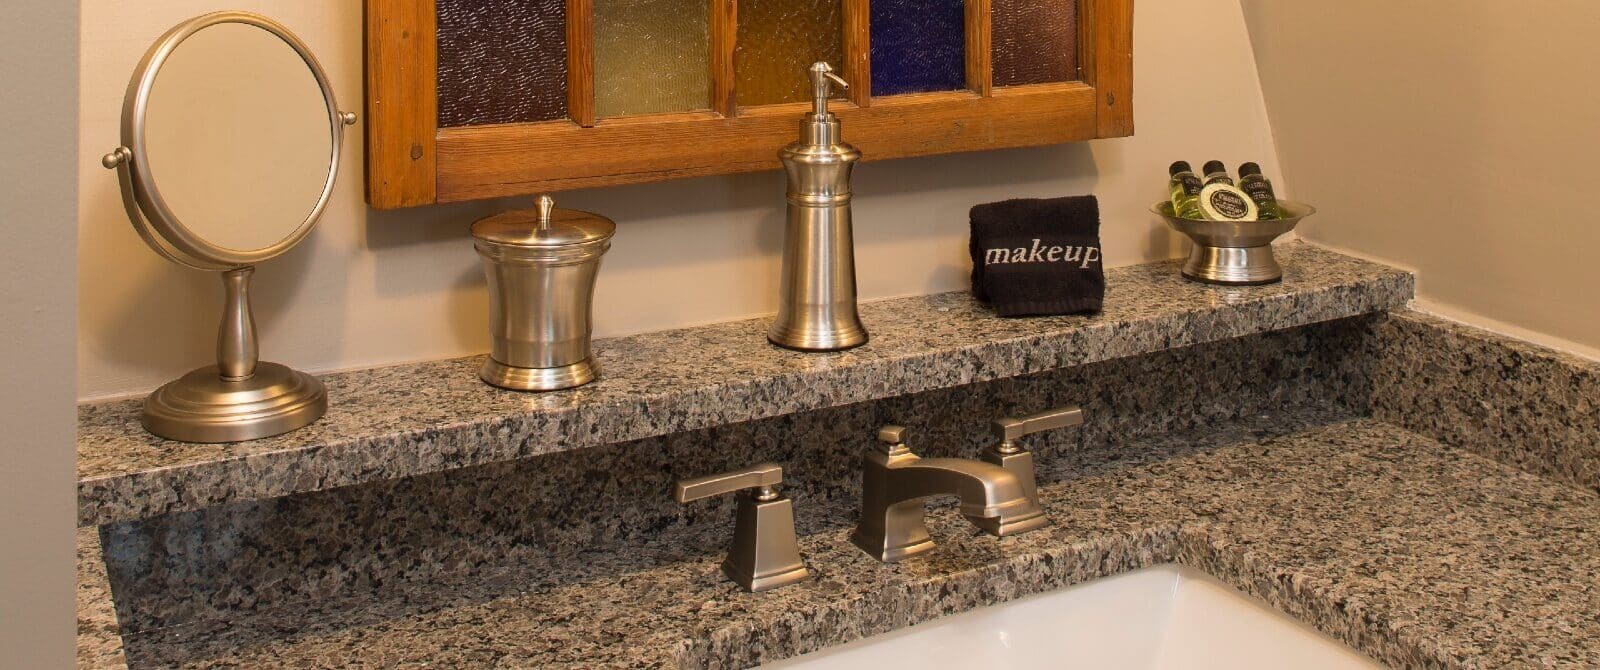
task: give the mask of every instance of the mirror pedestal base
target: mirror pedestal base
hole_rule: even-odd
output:
[[[148,431],[163,438],[196,443],[217,443],[243,441],[278,435],[310,424],[323,416],[327,408],[327,396],[323,384],[314,377],[275,363],[260,362],[251,378],[237,381],[224,380],[217,365],[197,369],[157,390],[144,403],[143,425]]]

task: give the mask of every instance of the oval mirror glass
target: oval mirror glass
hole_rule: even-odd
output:
[[[310,225],[333,177],[337,126],[330,123],[330,106],[318,77],[296,49],[274,33],[254,25],[230,22],[206,26],[179,42],[156,73],[144,110],[144,151],[151,178],[174,222],[202,243],[244,253],[266,250],[289,239]]]

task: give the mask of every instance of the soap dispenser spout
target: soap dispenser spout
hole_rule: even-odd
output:
[[[849,90],[849,83],[833,73],[831,66],[825,62],[817,62],[810,67],[810,74],[814,96],[814,116],[820,119],[829,116],[828,101],[832,94],[832,90],[835,85],[841,90]]]

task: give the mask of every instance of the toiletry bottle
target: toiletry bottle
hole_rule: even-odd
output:
[[[1216,160],[1207,162],[1203,167],[1204,175],[1203,185],[1209,185],[1215,183],[1223,183],[1234,186],[1235,182],[1229,174],[1223,162]]]
[[[1199,196],[1204,184],[1186,161],[1179,161],[1172,164],[1169,170],[1171,177],[1169,184],[1169,193],[1174,212],[1178,217],[1197,220],[1205,217],[1199,203]]]
[[[1278,204],[1273,185],[1262,173],[1260,166],[1253,162],[1248,162],[1241,165],[1239,169],[1240,179],[1238,186],[1248,194],[1258,207],[1260,220],[1274,220],[1281,219],[1283,215],[1281,208]]]

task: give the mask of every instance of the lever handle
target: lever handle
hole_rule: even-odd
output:
[[[680,503],[751,489],[752,495],[739,497],[732,547],[721,568],[730,579],[751,592],[768,590],[807,579],[810,574],[800,557],[794,523],[793,502],[771,488],[782,482],[782,468],[775,463],[762,463],[719,474],[680,480],[675,487],[675,499]]]
[[[782,483],[782,467],[773,463],[761,463],[755,465],[728,472],[682,480],[676,483],[674,496],[677,502],[686,503],[715,496],[733,493],[747,489],[755,489],[756,499],[763,502],[775,499],[779,496],[771,487]]]
[[[995,420],[991,425],[991,429],[995,436],[1002,441],[1002,448],[1025,436],[1049,430],[1080,425],[1085,421],[1082,409],[1077,406],[1069,406],[1050,410],[1021,418],[1006,417]]]

